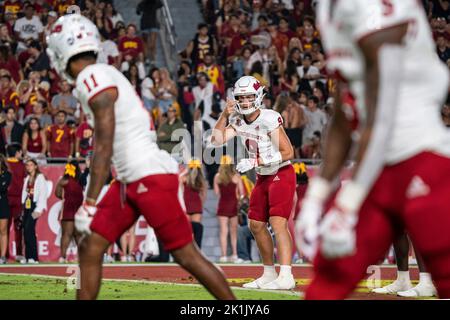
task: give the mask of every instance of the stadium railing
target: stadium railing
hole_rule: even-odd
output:
[[[160,21],[162,21],[160,33],[162,47],[168,69],[174,77],[177,69],[178,58],[176,46],[176,42],[177,36],[175,28],[169,6],[167,0],[162,0],[163,6],[159,12],[158,11]]]

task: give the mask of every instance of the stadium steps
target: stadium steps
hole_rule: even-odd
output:
[[[189,41],[193,39],[197,31],[197,25],[201,22],[203,22],[203,19],[198,2],[195,0],[168,0],[168,4],[172,15],[177,37],[176,43],[178,52],[185,49]]]
[[[127,1],[115,1],[115,6],[117,11],[121,13],[124,19],[126,24],[133,23],[140,29],[140,18],[142,17],[136,14],[136,9],[137,5],[141,0],[129,0]],[[166,67],[167,65],[162,48],[160,35],[159,37],[158,35],[157,46],[156,67]],[[149,71],[147,66],[147,72]]]

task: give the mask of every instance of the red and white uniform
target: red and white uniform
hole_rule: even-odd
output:
[[[124,183],[134,182],[149,175],[162,174],[177,174],[179,169],[176,161],[165,151],[159,149],[156,143],[150,115],[142,105],[142,102],[125,76],[114,67],[104,64],[95,64],[87,67],[78,75],[76,85],[77,97],[81,103],[84,112],[91,127],[95,126],[93,113],[89,106],[89,100],[108,88],[118,88],[118,98],[115,104],[115,126],[113,163],[120,181]]]
[[[270,159],[273,155],[279,151],[273,143],[270,133],[275,130],[283,124],[283,118],[278,112],[268,109],[260,109],[260,115],[256,120],[251,123],[247,123],[243,115],[235,113],[229,117],[229,124],[233,127],[245,146],[251,159],[256,159],[260,156],[266,159]],[[290,161],[286,161],[276,165],[264,166],[259,165],[255,168],[257,173],[260,175],[271,175],[277,172],[280,168],[290,164]]]
[[[347,0],[343,1],[321,0],[318,9],[318,20],[328,58],[327,66],[347,80],[357,105],[360,121],[365,122],[364,97],[365,93],[364,78],[364,59],[357,42],[371,33],[408,22],[410,27],[404,41],[404,56],[402,73],[399,80],[398,99],[395,106],[378,106],[376,119],[394,121],[386,149],[381,150],[383,165],[358,213],[359,219],[355,228],[356,236],[356,253],[347,257],[328,260],[319,252],[315,260],[315,277],[306,292],[306,299],[345,299],[365,275],[368,265],[376,264],[383,258],[396,236],[406,230],[425,261],[427,269],[431,274],[441,298],[450,298],[450,237],[448,231],[450,224],[448,196],[450,192],[450,167],[449,134],[440,118],[439,110],[447,94],[449,81],[448,69],[439,61],[426,15],[419,0]],[[389,80],[380,83],[380,88],[389,87]],[[370,165],[373,158],[363,160]]]
[[[149,113],[144,108],[141,101],[130,83],[123,74],[113,67],[105,64],[96,64],[86,67],[78,76],[76,82],[76,94],[87,117],[88,122],[91,127],[95,126],[93,114],[88,102],[100,93],[110,88],[116,88],[118,92],[118,97],[114,107],[115,117],[115,129],[113,145],[113,164],[117,174],[117,181],[112,184],[104,198],[98,205],[98,209],[91,224],[91,230],[101,235],[110,242],[114,242],[124,232],[129,229],[142,213],[167,250],[177,249],[192,241],[192,231],[179,197],[178,174],[178,164],[167,152],[159,149],[156,143],[156,137]]]
[[[364,106],[365,93],[364,80],[365,61],[358,47],[358,41],[379,29],[392,27],[410,21],[410,26],[405,40],[407,52],[405,58],[402,80],[399,92],[397,109],[395,114],[393,135],[389,141],[388,148],[385,152],[385,159],[387,163],[396,163],[426,150],[450,154],[449,140],[449,134],[444,125],[438,111],[447,95],[449,76],[448,68],[437,57],[431,30],[421,2],[416,0],[378,0],[362,1],[354,0],[338,1],[322,0],[318,12],[318,18],[320,30],[327,56],[327,67],[330,72],[339,72],[349,83],[351,92],[355,98],[360,122],[364,123],[366,114]]]
[[[250,219],[258,221],[267,222],[271,216],[279,216],[288,219],[291,213],[296,185],[296,178],[294,170],[289,160],[280,163],[264,166],[260,165],[255,168],[257,175],[257,181],[250,197],[249,214]],[[260,109],[260,114],[257,119],[251,123],[247,123],[243,115],[236,113],[230,116],[229,122],[243,142],[249,154],[250,158],[255,159],[262,157],[265,159],[270,159],[279,151],[272,141],[270,134],[283,124],[283,119],[278,112],[268,109]]]

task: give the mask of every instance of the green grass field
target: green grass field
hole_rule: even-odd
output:
[[[214,298],[201,286],[170,284],[158,284],[142,282],[118,281],[112,281],[104,280],[100,291],[99,300],[210,300]],[[0,275],[0,300],[73,300],[75,297],[75,289],[68,283],[67,278],[54,278],[39,276],[5,275]],[[271,292],[264,292],[257,290],[252,290],[232,289],[239,300],[299,300],[299,293],[294,294]]]

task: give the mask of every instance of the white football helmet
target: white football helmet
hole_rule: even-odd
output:
[[[255,77],[251,76],[243,76],[236,82],[234,87],[233,94],[234,99],[237,101],[236,106],[237,112],[241,114],[246,115],[250,114],[254,112],[258,109],[262,107],[262,102],[265,94],[264,92],[264,88],[261,84]],[[245,108],[242,107],[238,101],[238,97],[245,95],[254,95],[255,97],[254,101],[250,105]]]
[[[97,27],[87,18],[79,14],[70,14],[62,16],[57,20],[52,28],[50,35],[46,38],[48,46],[47,51],[52,67],[57,71],[59,75],[65,79],[72,84],[76,81],[66,72],[67,64],[70,58],[78,54],[91,51],[97,53],[100,51],[100,36]]]

